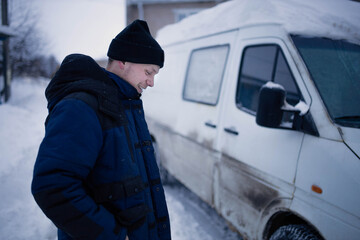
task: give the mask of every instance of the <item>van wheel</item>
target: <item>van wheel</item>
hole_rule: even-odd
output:
[[[169,185],[175,183],[176,180],[175,179],[167,170],[162,164],[162,163],[159,151],[159,147],[157,143],[155,142],[153,142],[154,151],[156,159],[157,164],[159,169],[160,177],[162,181],[162,182],[165,186],[166,184]]]
[[[305,225],[286,225],[279,228],[271,235],[270,240],[320,240],[321,238],[317,236],[317,234],[313,232],[310,228]]]

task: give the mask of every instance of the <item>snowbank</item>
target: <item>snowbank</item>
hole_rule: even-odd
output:
[[[220,4],[214,8],[208,9],[187,18],[178,23],[166,26],[158,32],[157,40],[164,46],[179,41],[185,41],[191,39],[218,32],[261,23],[266,24],[280,24],[290,33],[314,36],[324,36],[336,39],[346,39],[360,44],[360,3],[343,0],[314,0],[310,1],[294,0],[235,0]]]
[[[0,192],[1,199],[0,204],[0,239],[15,240],[23,240],[56,239],[56,232],[52,224],[41,211],[36,204],[31,194],[30,187],[31,183],[33,166],[35,161],[38,148],[44,133],[44,129],[43,125],[46,115],[46,102],[44,94],[44,90],[47,82],[41,79],[34,81],[27,79],[15,80],[12,85],[12,96],[8,103],[0,105],[0,151],[1,155],[0,160],[0,179],[1,183]]]

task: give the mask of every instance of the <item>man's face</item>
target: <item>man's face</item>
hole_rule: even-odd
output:
[[[128,62],[125,62],[124,67],[123,76],[122,76],[124,80],[125,80],[129,83],[134,87],[135,87],[138,92],[138,93],[142,93],[147,87],[153,87],[154,85],[154,76],[159,72],[160,68],[159,66],[151,64],[140,64]]]

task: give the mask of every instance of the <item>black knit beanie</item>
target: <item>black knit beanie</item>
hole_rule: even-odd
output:
[[[121,61],[126,61],[135,63],[152,64],[160,66],[160,68],[163,67],[164,61],[164,52],[160,46],[157,42],[151,35],[148,26],[146,22],[141,20],[135,20],[117,35],[112,41],[109,47],[107,55],[110,58]]]

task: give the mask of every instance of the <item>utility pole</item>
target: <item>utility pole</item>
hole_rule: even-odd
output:
[[[11,92],[11,87],[10,89],[11,83],[11,76],[9,64],[9,37],[5,37],[3,41],[2,51],[3,57],[3,64],[2,62],[3,67],[4,87],[4,93],[5,102],[10,98]],[[8,7],[8,0],[1,0],[1,22],[3,26],[9,26]]]

